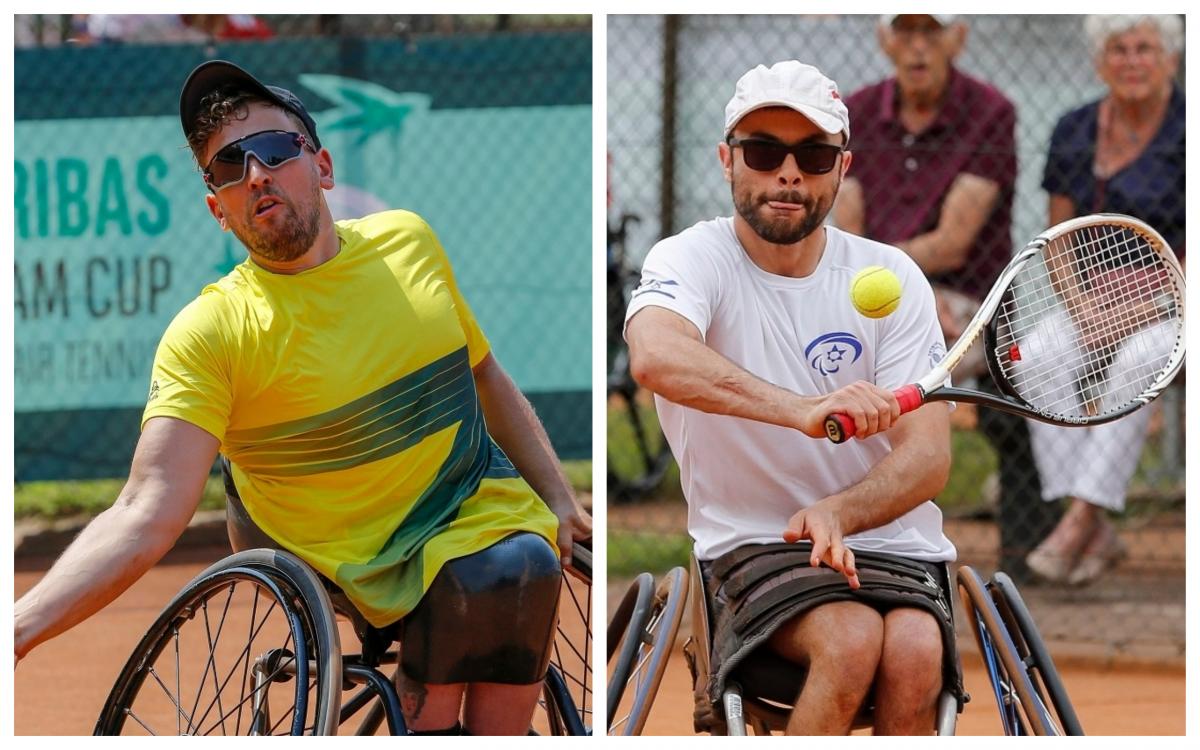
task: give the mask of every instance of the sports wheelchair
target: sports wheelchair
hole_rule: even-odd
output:
[[[407,733],[394,678],[379,671],[382,665],[399,663],[389,635],[366,624],[334,586],[289,552],[256,548],[231,555],[200,573],[167,605],[130,656],[107,699],[95,727],[94,734],[259,735],[288,734],[375,734],[385,721],[390,735]],[[531,733],[562,735],[589,735],[592,711],[591,628],[591,550],[576,544],[571,567],[563,577],[557,636]],[[337,616],[349,618],[362,645],[359,654],[343,654]],[[346,726],[364,708],[365,713],[356,727]]]
[[[995,695],[1006,734],[1083,734],[1048,652],[1013,582],[1002,572],[987,584],[969,566],[960,566],[956,580]],[[751,729],[756,736],[784,731],[806,671],[759,649],[734,669],[726,683],[719,705],[711,705],[705,697],[697,697],[697,718],[703,717],[713,732],[745,737]],[[706,684],[710,675],[711,637],[709,602],[698,560],[691,561],[693,633],[683,645],[694,685]],[[934,731],[942,736],[955,734],[960,705],[952,691],[944,687],[937,700]],[[857,729],[872,727],[873,717],[870,695],[852,725]],[[1058,715],[1049,713],[1052,704]]]

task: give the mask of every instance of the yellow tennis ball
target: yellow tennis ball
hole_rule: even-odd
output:
[[[860,314],[873,319],[883,318],[895,311],[899,305],[902,292],[900,280],[893,272],[881,266],[869,266],[859,271],[853,278],[850,285],[850,294],[853,305]]]

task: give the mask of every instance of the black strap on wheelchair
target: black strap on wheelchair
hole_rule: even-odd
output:
[[[914,607],[930,612],[939,624],[944,644],[943,679],[957,697],[960,711],[965,701],[948,591],[948,578],[944,566],[875,553],[854,551],[861,589],[851,590],[840,573],[831,577],[828,567],[812,568],[809,562],[811,547],[809,543],[746,545],[723,555],[708,566],[714,584],[713,603],[712,667],[707,687],[708,700],[718,704],[727,678],[747,656],[785,622],[819,605],[839,601],[860,601],[884,611],[897,607]]]

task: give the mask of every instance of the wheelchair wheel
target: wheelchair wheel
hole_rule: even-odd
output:
[[[625,669],[609,672],[611,681],[621,680],[615,702],[613,691],[614,684],[610,681],[608,731],[610,735],[640,735],[643,729],[664,674],[674,645],[687,600],[689,581],[687,571],[681,567],[675,567],[664,576],[654,593],[648,615],[644,619],[632,614],[621,638],[621,655],[623,659],[631,643],[633,658]],[[622,703],[621,696],[626,685],[633,689]],[[612,645],[613,634],[610,628],[609,638]]]
[[[957,573],[958,586],[968,617],[968,622],[980,651],[998,706],[1004,731],[1008,736],[1033,734],[1041,736],[1056,733],[1051,717],[1032,683],[1011,636],[981,576],[968,566],[961,566]]]
[[[610,728],[632,671],[641,641],[639,637],[627,637],[627,634],[644,632],[650,619],[655,590],[653,575],[644,572],[638,575],[627,589],[607,625],[607,655],[606,660],[608,665],[607,716]]]
[[[992,578],[992,593],[998,609],[1012,636],[1019,655],[1027,666],[1033,684],[1044,704],[1048,701],[1054,708],[1057,727],[1068,736],[1083,736],[1084,732],[1058,672],[1032,617],[1015,584],[1008,575],[998,571]]]
[[[592,560],[590,547],[576,543],[572,553],[572,566],[565,572],[559,603],[559,621],[549,669],[534,719],[532,733],[562,736],[590,735],[593,710],[591,651],[592,636],[591,613],[591,596]]]
[[[287,552],[259,549],[234,554],[200,573],[167,605],[130,656],[105,703],[94,734],[206,735],[335,734],[342,684],[340,642],[329,598],[318,576],[297,558]]]

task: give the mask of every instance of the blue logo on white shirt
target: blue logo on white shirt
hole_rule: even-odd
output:
[[[863,346],[853,334],[846,332],[832,332],[820,336],[808,345],[805,350],[805,358],[814,369],[824,376],[839,372],[843,365],[852,365],[861,355]]]
[[[648,279],[642,281],[630,297],[635,298],[643,294],[650,293],[655,293],[662,294],[670,298],[674,299],[675,295],[668,292],[661,287],[667,286],[679,286],[678,282],[674,280],[666,280]]]

